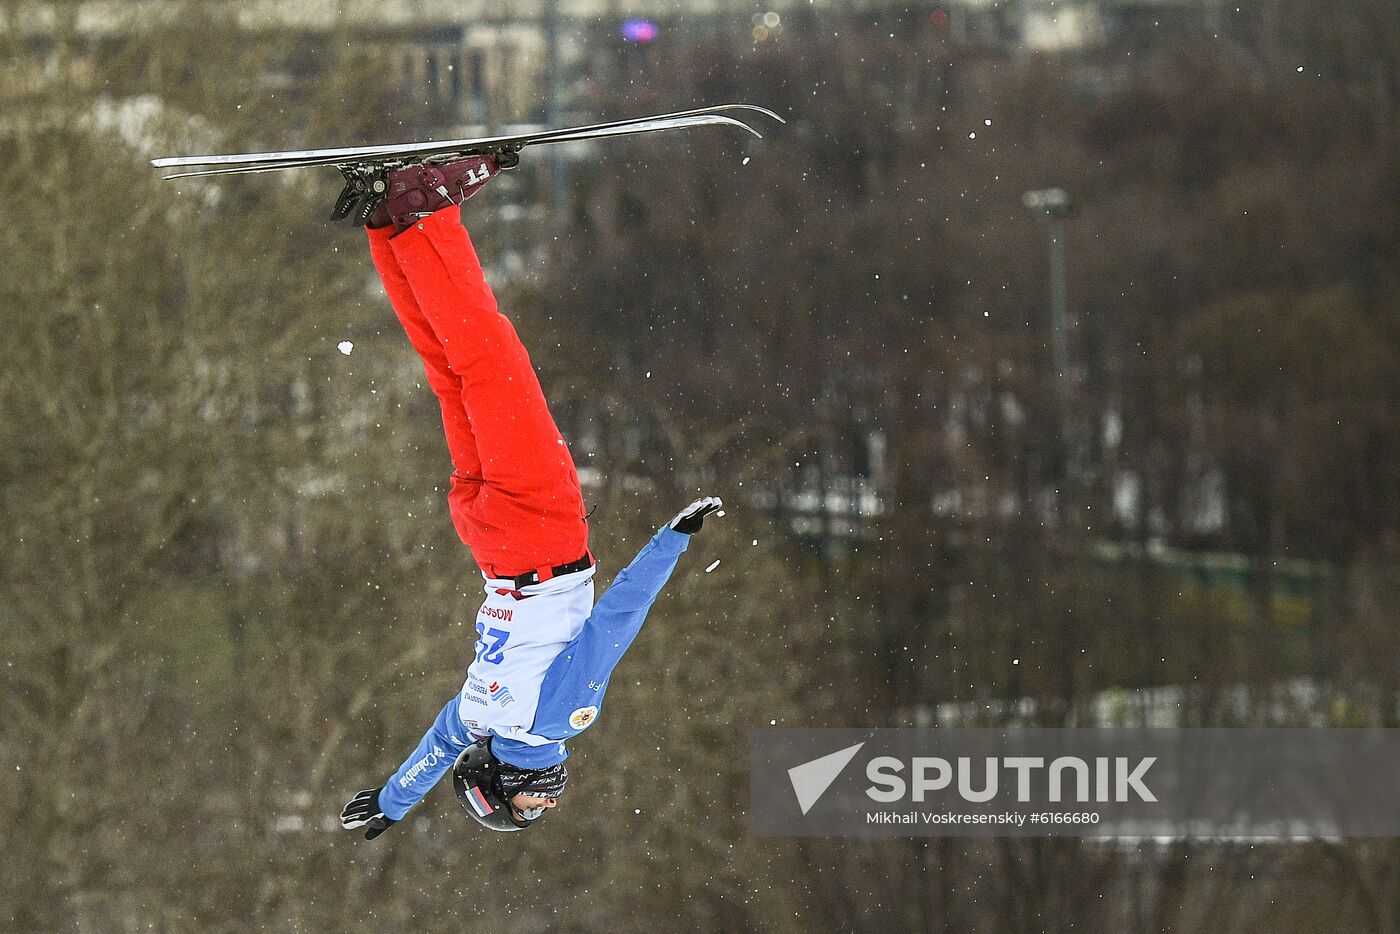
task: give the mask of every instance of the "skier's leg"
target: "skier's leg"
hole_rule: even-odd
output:
[[[445,433],[454,470],[451,481],[451,500],[461,500],[464,508],[480,488],[482,477],[481,463],[476,441],[464,406],[461,380],[451,369],[441,343],[418,304],[389,243],[394,228],[372,228],[367,231],[372,259],[394,310],[412,345],[423,360],[427,379],[439,402]],[[454,522],[459,510],[453,508]]]
[[[582,497],[573,460],[551,416],[530,359],[512,324],[500,312],[455,206],[435,213],[388,241],[419,307],[439,340],[451,372],[460,379],[463,403],[477,444],[484,485],[465,513],[466,538],[480,565],[495,577],[573,562],[587,552],[587,532]]]

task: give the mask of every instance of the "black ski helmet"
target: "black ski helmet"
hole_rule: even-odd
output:
[[[491,751],[489,738],[471,743],[458,757],[452,771],[452,783],[457,796],[469,815],[478,823],[490,830],[501,832],[511,832],[527,829],[539,820],[537,816],[533,821],[520,816],[511,806],[501,787],[499,762]]]

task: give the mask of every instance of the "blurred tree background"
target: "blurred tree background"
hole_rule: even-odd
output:
[[[0,565],[0,792],[11,805],[0,861],[0,914],[14,930],[859,930],[1400,931],[1400,847],[1386,840],[1294,844],[1051,840],[781,841],[747,835],[747,729],[760,726],[967,724],[1397,725],[1400,514],[1400,12],[1383,0],[1282,4],[1255,0],[1207,32],[1161,31],[1075,57],[1024,55],[955,37],[928,7],[789,15],[774,42],[675,30],[653,60],[589,94],[600,118],[751,99],[791,120],[760,144],[715,133],[610,144],[574,164],[557,217],[520,220],[545,187],[528,164],[464,211],[584,471],[602,582],[696,489],[723,494],[730,515],[697,542],[618,674],[604,720],[575,746],[572,789],[546,831],[504,841],[482,835],[443,789],[373,846],[337,828],[342,799],[391,770],[462,678],[479,584],[444,509],[447,462],[431,393],[376,284],[358,232],[322,223],[339,181],[329,172],[167,184],[144,161],[155,154],[414,139],[425,105],[381,82],[384,51],[345,32],[309,51],[278,35],[241,28],[234,5],[207,3],[107,11],[134,19],[93,46],[81,3],[46,4],[44,54],[36,56],[25,2],[0,7],[0,156],[18,209],[1,229],[0,478],[5,560]],[[1070,191],[1079,211],[1066,221],[1070,367],[1057,374],[1051,348],[1046,230],[1021,203],[1025,191],[1053,186]]]

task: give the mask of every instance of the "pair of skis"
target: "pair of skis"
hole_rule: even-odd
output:
[[[624,136],[708,125],[736,126],[762,139],[757,130],[725,112],[742,111],[760,114],[784,123],[784,119],[766,108],[748,104],[727,104],[698,109],[518,135],[343,148],[195,156],[165,157],[152,160],[152,165],[158,168],[191,169],[163,176],[167,179],[288,170],[321,165],[373,165],[389,167],[423,161],[450,161],[472,155],[494,154],[501,156],[516,154],[530,146]]]
[[[180,170],[163,177],[174,179],[295,170],[320,166],[335,166],[346,179],[346,186],[336,204],[333,220],[353,214],[357,222],[362,222],[387,192],[386,172],[406,165],[420,163],[441,164],[472,156],[494,155],[502,169],[517,166],[520,152],[526,147],[619,137],[704,126],[734,126],[762,139],[758,131],[731,113],[751,118],[755,113],[785,123],[782,117],[765,108],[748,104],[727,104],[685,111],[516,135],[358,147],[217,155],[166,157],[151,160],[155,168]]]

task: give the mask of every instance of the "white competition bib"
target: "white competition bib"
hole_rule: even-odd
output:
[[[459,714],[465,728],[479,735],[492,733],[536,746],[549,741],[531,734],[544,675],[563,648],[577,636],[593,608],[593,567],[518,590],[508,581],[485,581],[486,600],[477,612],[475,654],[460,695]]]

